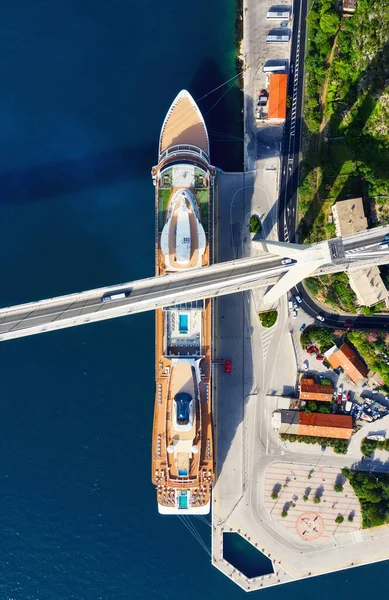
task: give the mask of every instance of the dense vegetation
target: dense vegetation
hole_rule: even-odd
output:
[[[259,316],[261,323],[264,327],[268,328],[272,327],[275,323],[277,319],[277,315],[278,315],[277,311],[269,311],[267,312],[259,313]]]
[[[322,402],[308,401],[306,402],[305,411],[308,415],[309,414],[316,412],[330,414],[331,412],[331,402]]]
[[[324,275],[317,277],[312,277],[305,280],[305,284],[308,290],[314,295],[338,311],[339,309],[345,312],[352,313],[356,313],[356,295],[350,286],[347,274],[341,271],[340,273]]]
[[[361,443],[361,451],[363,455],[368,457],[372,455],[376,449],[379,449],[389,451],[389,439],[384,440],[380,441],[364,438]]]
[[[351,331],[346,336],[358,351],[369,368],[370,370],[375,371],[381,376],[387,386],[389,386],[389,334],[377,332]]]
[[[331,329],[322,328],[317,326],[308,326],[301,335],[300,339],[302,347],[307,347],[313,344],[318,345],[321,352],[325,352],[334,345],[333,332]]]
[[[333,447],[335,453],[342,454],[346,454],[348,446],[348,440],[309,436],[296,435],[292,434],[281,433],[279,437],[283,440],[293,442],[302,442],[310,444],[319,444],[323,446],[329,446]]]
[[[364,471],[356,471],[345,468],[342,471],[343,475],[348,478],[360,502],[362,514],[362,524],[363,528],[375,527],[388,522],[389,518],[389,475],[381,473],[372,474]]]
[[[389,93],[387,66],[389,59],[389,0],[358,0],[356,12],[350,17],[343,17],[338,10],[339,3],[329,0],[312,0],[307,20],[308,27],[304,121],[303,157],[299,195],[299,210],[302,218],[299,229],[300,238],[310,242],[330,237],[335,234],[333,225],[330,221],[331,207],[334,201],[355,196],[363,196],[368,216],[371,208],[381,222],[389,222],[389,209],[387,201],[389,190]]]
[[[252,215],[250,218],[250,233],[257,233],[261,231],[261,225],[259,217],[256,215]]]

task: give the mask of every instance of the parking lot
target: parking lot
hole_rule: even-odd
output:
[[[350,413],[356,420],[356,425],[362,425],[384,416],[389,408],[389,395],[379,387],[378,382],[371,378],[355,384],[341,369],[334,370],[326,366],[325,360],[319,360],[316,352],[309,352],[301,346],[300,337],[303,330],[309,325],[315,325],[315,320],[307,316],[300,308],[299,301],[295,298],[288,301],[289,319],[290,329],[295,350],[299,380],[302,376],[315,378],[316,383],[320,383],[322,379],[329,379],[334,389],[334,398],[336,406],[332,406],[334,412],[345,412],[346,404],[348,400],[353,403]],[[319,359],[323,357],[319,353]],[[298,394],[298,386],[295,394]],[[346,408],[350,409],[349,403]],[[362,412],[359,407],[363,407]]]
[[[258,105],[259,95],[262,90],[268,90],[269,86],[269,76],[270,72],[289,72],[289,63],[291,36],[293,22],[292,5],[287,1],[282,1],[275,5],[263,3],[256,4],[256,25],[255,29],[256,41],[256,58],[255,56],[256,71],[254,77],[253,103],[254,105],[253,115],[258,115]],[[281,15],[281,6],[284,14],[278,18],[267,18],[268,13],[277,14],[276,7],[280,9],[277,13]],[[256,120],[256,125],[259,126],[267,121]],[[263,108],[263,116],[266,116],[266,104]],[[283,71],[278,71],[283,64],[285,67]],[[269,69],[269,65],[274,65],[274,70]],[[281,38],[288,38],[288,41],[281,41]]]

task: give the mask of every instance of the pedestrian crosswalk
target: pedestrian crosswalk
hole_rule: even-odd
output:
[[[263,360],[265,363],[267,356],[268,352],[271,342],[273,336],[276,328],[276,324],[271,327],[271,328],[264,330],[261,331],[261,340],[262,346]]]

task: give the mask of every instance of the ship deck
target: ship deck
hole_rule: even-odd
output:
[[[209,144],[205,124],[201,114],[196,105],[190,96],[183,95],[179,95],[169,111],[164,123],[161,134],[160,143],[160,154],[171,146],[184,145],[192,145],[197,146],[209,155]]]

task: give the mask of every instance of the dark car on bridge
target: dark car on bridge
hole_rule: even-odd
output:
[[[344,322],[343,326],[346,328],[351,328],[353,327],[353,323],[351,322],[345,321],[347,322]]]

